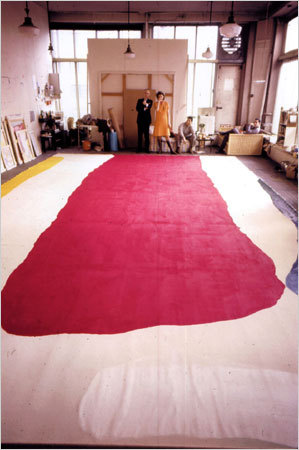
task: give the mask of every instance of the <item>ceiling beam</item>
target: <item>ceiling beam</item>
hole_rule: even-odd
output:
[[[127,13],[88,12],[75,11],[71,12],[50,12],[50,22],[66,22],[83,23],[87,22],[96,23],[128,23]],[[172,23],[193,23],[200,24],[209,23],[209,12],[195,12],[176,13],[174,12],[155,12],[147,14],[147,21],[152,24],[165,23],[163,24]],[[234,15],[236,21],[242,23],[255,22],[266,19],[264,14],[242,12]],[[228,14],[226,13],[217,12],[212,14],[212,23],[216,24],[225,23],[228,19]],[[145,13],[130,12],[130,23],[145,23]]]

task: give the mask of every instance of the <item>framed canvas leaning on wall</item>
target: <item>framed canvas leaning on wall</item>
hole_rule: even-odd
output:
[[[27,133],[29,134],[32,148],[35,154],[35,156],[38,156],[42,154],[42,151],[36,136],[34,132],[32,130]]]
[[[35,156],[32,149],[30,139],[28,133],[26,129],[22,130],[16,131],[16,135],[19,146],[22,156],[24,162],[27,162],[32,160]]]
[[[16,167],[16,162],[13,155],[10,145],[6,145],[2,146],[1,144],[1,156],[3,163],[4,166],[6,170],[10,170],[12,168]]]
[[[10,168],[16,167],[17,164],[15,159],[11,145],[11,143],[8,132],[6,125],[5,127],[5,123],[2,119],[1,122],[1,167],[5,168],[7,170],[12,169]],[[1,169],[1,173],[3,170]]]

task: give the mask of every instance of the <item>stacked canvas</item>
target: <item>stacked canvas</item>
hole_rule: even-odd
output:
[[[26,126],[23,116],[19,114],[13,115],[6,116],[5,120],[1,120],[1,171],[9,170],[18,164],[22,164],[30,161],[42,153],[39,144],[33,131],[29,131]]]

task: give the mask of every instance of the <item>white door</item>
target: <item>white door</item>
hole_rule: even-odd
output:
[[[215,121],[215,127],[218,131],[220,124],[240,125],[236,123],[237,119],[237,114],[239,94],[241,73],[241,66],[237,65],[219,65],[216,78],[215,99],[216,114]]]

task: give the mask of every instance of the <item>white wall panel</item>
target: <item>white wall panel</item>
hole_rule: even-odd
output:
[[[173,105],[174,121],[173,126],[175,130],[180,123],[184,121],[186,116],[187,65],[187,40],[134,39],[130,40],[130,44],[137,56],[133,59],[127,59],[124,55],[124,51],[127,41],[122,39],[88,39],[88,65],[90,88],[91,114],[100,117],[107,101],[103,100],[105,104],[103,109],[101,91],[105,92],[101,83],[101,74],[105,73],[126,74],[130,75],[128,88],[134,87],[130,85],[134,79],[130,77],[133,74],[146,76],[148,74],[152,74],[152,88],[168,92],[172,92],[170,80],[166,78],[164,74],[174,74]],[[141,77],[135,82],[140,83],[142,89],[145,88]],[[168,100],[170,103],[170,96]]]
[[[122,83],[122,75],[120,74],[102,74],[103,80],[101,83],[102,89],[102,93],[108,92],[121,93],[123,88]]]
[[[162,91],[165,93],[171,93],[172,91],[172,84],[165,74],[157,74],[152,76],[152,88],[156,90],[157,91]]]
[[[149,87],[148,84],[148,76],[145,74],[128,74],[126,77],[126,88],[129,89],[146,89]]]

